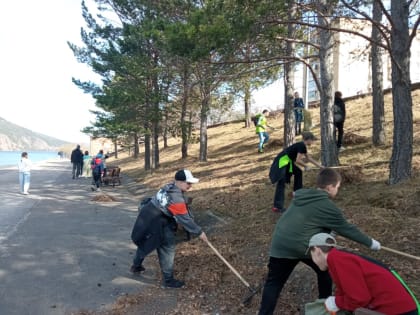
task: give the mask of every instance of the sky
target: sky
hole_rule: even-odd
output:
[[[0,13],[0,116],[8,121],[36,132],[74,143],[89,143],[89,137],[79,131],[83,128],[90,125],[90,121],[94,121],[94,116],[88,111],[96,108],[94,100],[90,95],[86,94],[72,82],[72,77],[86,81],[92,80],[101,82],[86,65],[78,63],[66,41],[81,45],[80,30],[85,25],[82,15],[80,0],[14,0],[2,2]]]
[[[78,63],[67,43],[69,41],[81,46],[80,29],[85,26],[81,9],[81,0],[14,0],[2,2],[0,15],[0,117],[15,124],[40,133],[73,143],[89,143],[89,137],[79,131],[88,126],[96,119],[89,111],[95,109],[94,99],[76,86],[72,81],[72,77],[85,81],[93,80],[97,83],[101,80],[84,64]],[[269,88],[253,93],[253,108],[258,111],[264,108],[277,109],[281,93],[279,87],[275,84]]]

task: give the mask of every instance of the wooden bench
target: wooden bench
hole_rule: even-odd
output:
[[[110,185],[111,183],[114,188],[117,183],[120,185],[121,185],[121,178],[120,173],[121,169],[118,167],[113,168],[107,169],[107,175],[102,178],[102,180],[105,185]]]

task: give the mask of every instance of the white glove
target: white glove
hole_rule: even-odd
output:
[[[379,242],[372,238],[372,243],[370,247],[370,249],[377,251],[379,251],[381,248],[381,244]]]
[[[337,306],[335,302],[335,296],[329,296],[325,301],[325,306],[327,311],[330,312],[336,312],[340,310]]]

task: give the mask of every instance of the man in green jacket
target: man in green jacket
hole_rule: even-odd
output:
[[[302,261],[317,273],[319,298],[328,298],[332,292],[332,281],[327,271],[321,271],[311,258],[306,251],[308,242],[313,235],[319,233],[329,233],[333,231],[340,235],[369,247],[373,250],[380,250],[380,243],[364,234],[355,226],[349,223],[344,217],[342,212],[330,199],[337,195],[341,181],[340,174],[329,168],[323,168],[317,176],[317,189],[303,189],[297,190],[290,206],[278,221],[273,234],[268,267],[269,271],[265,282],[259,315],[273,314],[278,298],[285,283],[297,264]]]

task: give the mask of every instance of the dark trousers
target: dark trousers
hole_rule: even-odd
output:
[[[270,257],[268,267],[269,269],[266,281],[264,286],[260,308],[259,315],[266,315],[273,314],[276,306],[277,300],[281,292],[284,285],[293,271],[295,267],[299,262],[303,262],[314,270],[317,274],[319,298],[328,298],[332,293],[332,280],[328,272],[329,271],[321,271],[317,265],[310,258],[306,259],[291,259]]]
[[[78,177],[80,176],[82,172],[81,171],[81,164],[77,162],[73,162],[72,165],[73,166],[72,169],[72,175],[73,179]]]
[[[289,166],[285,166],[283,169],[284,174],[277,183],[274,199],[274,207],[280,209],[280,210],[284,208],[285,194],[285,187],[286,183],[290,183],[291,176],[294,175],[294,182],[293,191],[303,188],[303,174],[301,170],[293,164],[292,174],[289,171]]]
[[[100,172],[96,172],[94,170],[92,174],[94,183],[95,184],[97,188],[99,188],[101,184],[101,174]]]
[[[295,134],[297,135],[301,134],[301,122],[296,122],[295,125]]]
[[[336,129],[335,132],[335,136],[336,140],[337,148],[341,148],[342,144],[343,137],[344,133],[344,122],[335,122],[334,124]],[[337,137],[336,135],[337,133]]]

